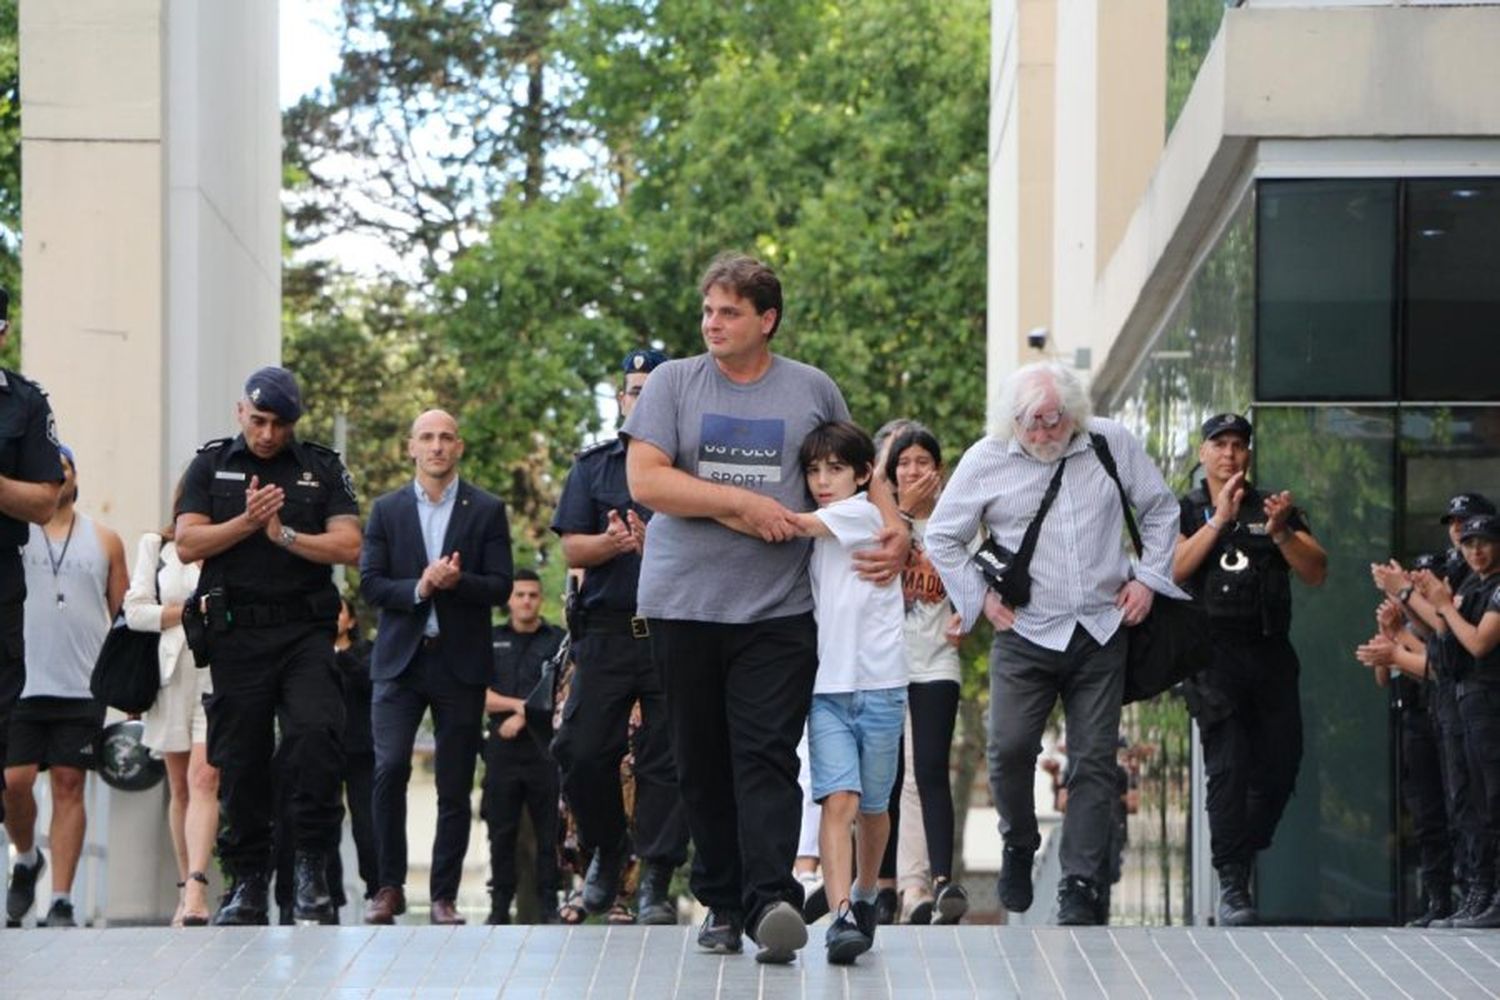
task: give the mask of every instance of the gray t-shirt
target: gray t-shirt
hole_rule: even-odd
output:
[[[775,355],[767,373],[753,383],[741,384],[728,380],[708,353],[657,367],[621,431],[624,437],[649,443],[671,457],[676,468],[708,480],[739,486],[771,497],[793,512],[813,509],[797,454],[805,435],[822,422],[850,417],[844,399],[833,381],[819,369]],[[807,570],[810,540],[771,544],[724,527],[712,519],[674,517],[657,512],[649,524],[637,598],[638,613],[647,617],[727,623],[745,623],[804,613],[813,609]]]

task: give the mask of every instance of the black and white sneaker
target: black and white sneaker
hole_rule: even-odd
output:
[[[742,950],[743,920],[737,911],[710,909],[700,926],[698,937],[698,947],[716,954],[739,954]]]
[[[846,901],[841,906],[835,919],[826,932],[825,943],[828,963],[832,965],[852,965],[858,956],[870,950],[873,940],[857,923],[851,904]],[[868,908],[873,927],[874,908],[871,903],[853,905]]]
[[[800,911],[785,901],[778,901],[767,907],[762,913],[751,936],[760,948],[755,957],[757,962],[765,964],[788,964],[795,959],[797,951],[806,945],[808,938],[806,924]]]
[[[937,883],[937,889],[934,906],[935,912],[932,923],[942,925],[957,924],[967,912],[969,907],[968,897],[962,886],[941,878]]]
[[[74,915],[74,907],[70,901],[62,899],[55,899],[52,903],[45,920],[39,922],[39,926],[44,926],[50,928],[72,928],[77,927]]]

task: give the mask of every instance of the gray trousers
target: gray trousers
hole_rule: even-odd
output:
[[[1063,702],[1070,775],[1059,856],[1064,876],[1078,876],[1097,882],[1105,870],[1110,843],[1113,799],[1117,797],[1116,755],[1127,646],[1126,631],[1122,626],[1102,647],[1081,627],[1076,628],[1065,651],[1048,650],[1010,631],[998,632],[991,652],[988,757],[991,792],[999,814],[999,829],[1007,845],[1032,852],[1041,845],[1035,812],[1034,779],[1042,732],[1057,698]]]

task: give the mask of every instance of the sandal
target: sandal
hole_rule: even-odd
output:
[[[184,907],[181,920],[181,926],[188,927],[200,927],[208,925],[210,915],[206,909],[201,912],[187,912],[186,907],[185,892],[182,906]],[[206,888],[208,884],[208,878],[201,870],[188,873],[188,880],[197,883]],[[186,883],[182,883],[185,889]]]
[[[183,891],[186,883],[183,881],[179,881],[175,884],[179,894],[179,899],[174,913],[169,922],[169,927],[174,928],[179,928],[183,926],[184,909],[185,903],[183,897]]]
[[[569,893],[563,903],[559,908],[559,923],[566,925],[578,925],[584,922],[587,915],[582,905],[582,895],[580,890],[574,890]]]
[[[625,902],[616,902],[605,916],[605,923],[614,926],[627,926],[636,924],[636,916]]]

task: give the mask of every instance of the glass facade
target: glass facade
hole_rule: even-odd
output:
[[[1409,826],[1400,809],[1399,749],[1388,695],[1353,658],[1353,648],[1370,635],[1376,598],[1367,567],[1373,561],[1443,548],[1447,541],[1437,519],[1451,493],[1467,489],[1500,493],[1500,404],[1500,354],[1490,349],[1500,316],[1500,182],[1483,179],[1369,179],[1261,181],[1232,217],[1134,374],[1113,412],[1144,440],[1174,489],[1183,492],[1195,474],[1199,424],[1208,414],[1249,410],[1257,428],[1253,478],[1269,487],[1291,490],[1329,554],[1328,580],[1320,589],[1294,584],[1293,640],[1300,657],[1305,752],[1296,790],[1271,848],[1258,859],[1256,891],[1263,918],[1284,923],[1386,923],[1403,921],[1417,907]],[[1142,779],[1142,815],[1131,819],[1135,872],[1153,872],[1150,891],[1132,893],[1137,909],[1116,916],[1130,922],[1181,922],[1191,867],[1180,863],[1196,836],[1184,796],[1186,714],[1179,702],[1165,698],[1126,711],[1130,738],[1163,749]]]

